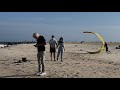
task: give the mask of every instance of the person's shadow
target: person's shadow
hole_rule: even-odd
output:
[[[30,78],[28,77],[38,76],[35,74],[30,74],[28,75],[16,75],[4,76],[0,76],[0,78],[28,78],[26,77]]]

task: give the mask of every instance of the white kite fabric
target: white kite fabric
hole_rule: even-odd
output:
[[[91,34],[95,34],[102,43],[102,45],[100,49],[100,50],[93,52],[89,52],[87,53],[93,54],[97,54],[103,52],[105,43],[103,39],[98,33],[94,32],[84,32],[82,33],[86,33],[90,34],[89,33]]]

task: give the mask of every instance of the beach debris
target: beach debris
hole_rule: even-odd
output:
[[[27,61],[25,56],[24,58],[23,56],[22,61],[25,62]]]
[[[74,45],[77,46],[79,45]]]
[[[82,41],[79,43],[84,43],[86,41]]]
[[[120,49],[120,46],[119,46],[117,47],[116,48],[116,49]]]
[[[17,62],[13,62],[16,63],[22,63],[22,61],[20,60]]]
[[[23,59],[16,62],[13,63],[18,63],[27,62],[28,60],[24,57],[21,58]]]
[[[80,51],[85,51],[82,49],[80,49]]]

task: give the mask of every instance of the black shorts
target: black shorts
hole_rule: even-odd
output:
[[[56,49],[51,47],[50,48],[50,52],[56,52]]]

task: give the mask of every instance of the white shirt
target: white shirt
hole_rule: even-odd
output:
[[[55,48],[56,46],[57,40],[53,38],[54,39],[52,39],[49,41],[50,47]]]

